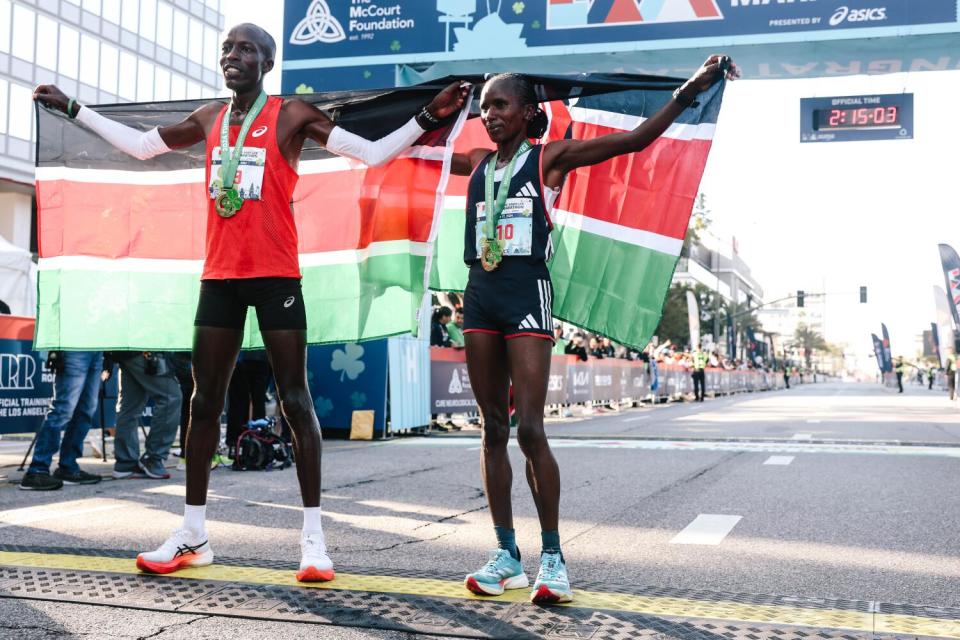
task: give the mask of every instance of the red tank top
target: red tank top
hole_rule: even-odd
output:
[[[208,215],[206,235],[206,255],[202,279],[214,280],[265,277],[301,277],[298,256],[298,238],[291,205],[292,196],[299,176],[283,156],[277,143],[277,123],[283,101],[280,97],[270,97],[250,128],[243,147],[244,152],[234,185],[244,198],[243,207],[231,218],[222,218],[216,211],[213,200],[208,198]],[[206,183],[209,189],[213,161],[217,161],[214,171],[218,170],[221,124],[226,111],[225,105],[209,133],[206,143]],[[231,126],[229,134],[230,145],[235,144],[241,126]]]

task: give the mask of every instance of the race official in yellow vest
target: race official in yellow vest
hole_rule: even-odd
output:
[[[705,369],[709,360],[709,355],[701,349],[697,349],[694,353],[692,359],[693,366],[692,375],[694,386],[695,398],[697,402],[704,402],[705,384]]]

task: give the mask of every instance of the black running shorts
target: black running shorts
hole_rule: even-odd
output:
[[[255,306],[260,331],[281,330],[306,330],[306,318],[300,278],[263,277],[261,278],[218,280],[202,280],[195,322],[196,327],[216,327],[243,330],[248,306]]]
[[[548,269],[543,262],[532,264],[525,259],[506,257],[494,272],[486,272],[478,262],[471,266],[467,287],[464,296],[464,332],[499,334],[508,339],[524,336],[533,336],[555,340],[552,313],[553,289]]]

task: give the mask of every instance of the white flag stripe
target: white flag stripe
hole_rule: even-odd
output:
[[[38,269],[42,271],[50,271],[63,269],[97,271],[143,273],[201,273],[204,260],[129,258],[112,259],[99,257],[68,255],[39,259]],[[402,240],[375,242],[363,249],[308,253],[299,255],[300,267],[309,267],[342,264],[356,264],[373,257],[402,254],[411,254],[423,257],[429,255],[429,247],[427,243]]]
[[[679,256],[682,246],[683,240],[600,220],[557,208],[553,210],[552,215],[555,224],[562,227],[571,227],[613,240],[626,243],[653,250],[670,255]]]
[[[446,210],[456,210],[463,212],[466,207],[467,200],[466,196],[452,195],[444,195],[443,200],[442,208]]]
[[[46,166],[35,168],[35,180],[40,181],[65,180],[82,183],[115,184],[154,186],[199,183],[205,183],[205,168],[199,167],[189,169],[132,171],[112,169],[96,169],[61,166]],[[365,168],[364,164],[358,161],[339,156],[327,158],[301,161],[298,170],[299,175],[312,175]],[[442,162],[445,148],[420,145],[409,149],[398,157],[412,157]]]
[[[160,170],[134,171],[76,168],[63,166],[35,167],[35,178],[38,182],[45,181],[67,180],[73,182],[107,184],[128,184],[148,186],[200,183],[203,184],[205,177],[205,168],[199,168],[176,170]]]
[[[626,131],[633,130],[648,118],[626,114],[622,114],[575,106],[570,108],[570,114],[574,121],[608,127]],[[713,123],[693,124],[684,124],[674,123],[663,133],[661,137],[687,141],[692,140],[712,140],[717,126]]]

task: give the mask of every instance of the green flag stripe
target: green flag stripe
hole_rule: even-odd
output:
[[[181,349],[191,344],[194,317],[200,282],[197,274],[133,272],[66,269],[48,269],[39,272],[40,306],[37,326],[36,349],[47,349],[69,344],[74,349],[104,350],[135,349],[152,350]],[[368,339],[416,331],[416,314],[423,296],[421,275],[425,267],[425,257],[406,254],[371,257],[359,263],[303,267],[303,291],[309,317],[308,340],[311,344],[332,343]],[[251,308],[247,317],[244,346],[251,348],[262,346],[254,312]]]
[[[549,267],[554,287],[554,316],[588,330],[615,337],[621,343],[640,348],[646,345],[659,322],[663,302],[679,257],[600,236],[570,227],[558,228],[556,253]],[[576,260],[576,269],[571,268]]]

